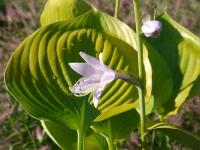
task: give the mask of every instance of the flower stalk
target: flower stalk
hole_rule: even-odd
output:
[[[84,150],[85,148],[85,132],[86,128],[85,130],[84,126],[85,121],[86,117],[85,119],[86,107],[86,101],[88,100],[85,99],[84,98],[82,107],[81,112],[81,119],[80,117],[81,121],[80,127],[77,131],[78,137],[78,141],[77,150]]]
[[[114,17],[117,18],[118,18],[119,12],[119,6],[120,0],[115,0],[115,10]]]
[[[108,123],[108,127],[109,133],[107,140],[108,144],[108,149],[111,150],[115,150],[115,147],[113,141],[112,129],[111,122],[109,119]]]
[[[78,131],[78,141],[77,150],[84,150],[84,134],[80,131]]]
[[[136,39],[138,55],[138,62],[139,76],[142,81],[144,81],[144,74],[143,57],[142,35],[141,28],[141,20],[139,10],[139,0],[133,0],[134,10],[135,17],[136,29]],[[145,135],[144,137],[145,131],[145,108],[144,91],[144,87],[140,88],[138,87],[139,98],[140,110],[140,123],[141,127],[140,129],[141,133],[141,137],[142,143],[146,144],[145,143]],[[142,149],[144,150],[145,148],[143,147]]]
[[[115,71],[116,77],[116,79],[121,79],[129,83],[137,86],[138,87],[143,88],[143,84],[141,80],[132,73],[128,71],[121,70],[117,70]]]

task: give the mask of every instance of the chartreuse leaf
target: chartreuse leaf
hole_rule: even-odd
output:
[[[82,99],[70,95],[69,86],[72,86],[79,77],[76,73],[71,70],[68,64],[70,62],[78,62],[83,61],[78,53],[83,51],[94,56],[98,56],[99,52],[103,50],[103,56],[104,62],[114,69],[119,69],[128,70],[137,75],[137,55],[133,48],[124,42],[116,38],[122,37],[122,35],[112,28],[113,24],[124,27],[128,32],[128,27],[124,24],[108,16],[108,20],[112,21],[113,23],[106,26],[101,25],[106,21],[100,21],[100,18],[105,15],[96,11],[90,11],[90,13],[77,18],[70,22],[61,22],[47,26],[41,28],[26,39],[14,52],[7,67],[5,77],[6,83],[8,88],[18,100],[25,108],[29,112],[38,119],[48,118],[52,115],[51,119],[58,115],[65,119],[67,118],[61,115],[68,115],[68,112],[63,111],[68,107],[73,108],[76,101],[78,105],[79,103],[77,99]],[[110,84],[100,100],[99,107],[99,111],[105,111],[123,104],[134,102],[137,98],[137,92],[134,86],[124,82],[121,80],[117,80],[111,84]],[[119,30],[119,32],[124,32]]]
[[[108,141],[111,140],[115,143],[119,142],[119,141],[127,139],[133,129],[136,128],[139,121],[139,116],[136,110],[131,107],[134,107],[130,104],[126,104],[126,105],[119,106],[114,108],[107,112],[103,113],[96,118],[94,123],[93,126],[97,132],[98,132],[106,137]],[[114,116],[113,115],[113,114],[119,114]],[[128,109],[130,110],[126,111],[124,111]],[[120,111],[120,115],[119,113]]]
[[[108,145],[106,139],[101,135],[93,131],[94,132],[88,133],[88,134],[86,138],[86,150],[106,150],[108,149]],[[89,146],[92,145],[94,146]]]
[[[196,95],[200,95],[199,77],[200,75],[200,39],[185,28],[172,19],[167,13],[163,13],[157,18],[163,23],[163,28],[160,37],[156,39],[145,39],[162,57],[165,61],[168,66],[173,77],[173,92],[169,100],[164,108],[166,112],[172,111],[174,107],[176,108],[174,112],[178,110],[182,104],[186,99]],[[159,86],[165,86],[164,84]]]
[[[151,69],[152,70],[148,69],[148,65],[146,63],[146,70],[147,76],[151,76],[151,79],[147,80],[146,79],[147,85],[148,87],[148,85],[152,86],[152,88],[149,99],[147,99],[147,103],[145,104],[146,110],[147,115],[164,104],[169,100],[172,93],[173,85],[172,77],[169,69],[166,63],[163,58],[159,55],[157,51],[155,51],[153,47],[147,43],[145,43],[145,46],[148,50],[148,57],[151,64]],[[161,86],[161,82],[163,86]]]
[[[87,100],[88,96],[81,98],[72,96],[69,90],[69,86],[72,86],[79,77],[68,65],[69,62],[78,62],[83,61],[78,53],[84,51],[89,54],[95,56],[99,55],[100,51],[103,51],[103,56],[104,60],[111,68],[128,70],[137,75],[137,54],[132,47],[119,39],[130,30],[126,25],[108,16],[106,17],[101,13],[94,10],[69,22],[60,22],[42,27],[27,38],[14,52],[6,68],[5,77],[6,86],[12,94],[19,102],[27,112],[28,112],[34,117],[41,120],[49,120],[63,125],[71,129],[77,130],[86,133],[87,129],[98,114],[98,110],[89,104]],[[121,80],[117,80],[108,87],[99,104],[99,110],[102,112],[119,106],[123,104],[134,102],[137,98],[137,92],[134,86],[124,82]],[[118,30],[119,27],[124,27],[123,30]],[[109,116],[118,115],[116,113]],[[124,38],[129,39],[126,35]],[[113,22],[110,24],[106,24],[109,22]],[[103,17],[105,21],[101,20]]]
[[[158,123],[148,128],[148,132],[147,134],[152,131],[153,131],[153,130],[162,132],[166,135],[183,145],[187,146],[191,148],[193,149],[191,150],[199,150],[200,144],[200,137],[197,135],[193,133],[189,132],[174,125],[167,123]]]
[[[77,136],[76,131],[70,129],[63,125],[56,122],[48,121],[44,121],[42,120],[41,122],[44,129],[49,136],[58,146],[64,150],[76,150]],[[90,130],[86,136],[85,139],[85,149],[88,150],[106,150],[107,148],[107,144],[105,138],[104,138],[100,135]]]
[[[76,149],[77,135],[75,130],[72,130],[63,125],[56,122],[50,121],[44,121],[42,120],[41,122],[42,126],[48,135],[58,146],[64,150],[67,150],[72,149],[70,150]]]
[[[136,43],[133,36],[134,32],[125,24],[116,19],[96,10],[92,10],[78,17],[77,17],[70,21],[64,22],[60,22],[42,27],[27,38],[14,52],[6,68],[5,77],[6,86],[12,94],[20,103],[27,112],[37,119],[55,121],[72,129],[80,130],[84,128],[85,132],[99,112],[94,107],[87,103],[87,99],[79,98],[75,97],[70,94],[69,88],[80,76],[71,70],[68,64],[70,62],[78,62],[83,61],[78,54],[81,50],[93,56],[98,56],[101,51],[103,51],[103,58],[105,63],[114,69],[128,70],[137,76],[137,53],[132,46]],[[138,98],[136,89],[134,85],[131,85],[121,80],[117,80],[109,85],[105,91],[99,103],[99,111],[103,113],[125,104],[133,104]],[[147,72],[146,77],[147,86],[146,87],[146,97],[151,97],[152,89],[152,76],[160,78],[162,83],[165,83],[166,75],[159,76],[155,74],[152,74],[152,69],[149,60],[148,52],[145,50],[144,59],[145,68]],[[108,115],[111,117],[122,113],[114,111],[116,112]],[[158,69],[165,69],[164,64],[157,68]],[[129,108],[125,108],[124,112],[129,111]],[[155,55],[159,61],[160,58]]]
[[[146,99],[147,103],[146,112],[149,113],[153,111],[156,108],[163,104],[168,100],[171,93],[172,86],[171,77],[170,75],[169,77],[169,71],[167,67],[163,62],[162,58],[158,55],[156,53],[153,49],[149,53],[145,48],[144,59],[145,69],[147,73],[146,78],[146,89],[147,87],[146,94]],[[123,24],[116,20],[113,23],[113,18],[104,14],[99,16],[98,20],[100,20],[99,24],[100,23],[105,31],[110,33],[118,38],[119,38],[127,43],[131,46],[135,46],[135,42],[134,33],[127,25]],[[50,5],[47,3],[41,17],[41,21],[46,21],[47,17],[43,17],[43,13],[48,15],[52,13],[56,14],[62,11],[62,15],[58,16],[60,18],[55,18],[55,15],[51,15],[51,23],[52,23],[63,20],[68,20],[73,18],[74,17],[73,13],[70,13],[68,9],[64,9],[62,10],[62,8],[68,7],[68,3],[81,11],[83,13],[85,9],[85,3],[84,6],[80,7],[84,2],[82,1],[78,3],[74,0],[74,1],[67,2],[63,0],[59,0],[61,1],[55,6],[56,5],[52,4],[56,2],[50,2],[52,0],[49,0]],[[161,83],[160,82],[164,83],[166,88],[161,88],[157,85]],[[152,73],[151,65],[154,67],[153,71]],[[120,34],[124,34],[126,36],[120,36]],[[137,107],[138,103],[136,102],[135,106]],[[151,62],[151,64],[150,65],[149,58]],[[88,10],[91,9],[90,7]]]
[[[80,15],[81,15],[86,12],[92,9],[93,8],[84,1],[82,0],[48,0],[41,15],[40,20],[42,26],[48,25],[59,21],[69,20]]]

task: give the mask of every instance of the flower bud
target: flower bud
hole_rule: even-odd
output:
[[[146,37],[152,37],[156,38],[159,37],[161,29],[162,29],[162,23],[159,21],[153,20],[155,21],[150,21],[144,22],[142,28],[141,27],[142,31]]]

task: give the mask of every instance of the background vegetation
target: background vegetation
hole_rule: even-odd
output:
[[[0,150],[39,150],[54,150],[58,149],[50,140],[41,128],[39,121],[36,120],[27,115],[18,104],[6,91],[3,80],[4,70],[7,62],[12,52],[21,41],[29,34],[39,27],[39,16],[45,2],[44,0],[0,0],[0,138]],[[142,7],[142,14],[144,21],[149,15],[153,18],[154,11],[160,12],[162,10],[167,9],[169,13],[173,16],[173,18],[196,34],[200,36],[200,1],[196,0],[144,0],[141,5]],[[195,97],[185,103],[178,114],[170,118],[170,122],[200,134],[200,97]],[[121,0],[120,9],[120,19],[124,21],[131,26],[134,27],[133,18],[132,19],[133,14],[131,0]],[[86,0],[99,9],[112,15],[114,14],[114,0]],[[137,145],[137,135],[133,134],[124,146],[130,149],[134,149]],[[187,149],[182,147],[171,140],[173,150],[174,149]],[[162,143],[162,139],[160,139],[156,146],[159,147]]]

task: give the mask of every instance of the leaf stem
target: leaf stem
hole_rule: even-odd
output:
[[[152,131],[151,140],[151,150],[153,150],[156,136],[156,131],[154,130]]]
[[[139,10],[139,0],[133,0],[134,10],[135,15],[136,31],[136,40],[137,44],[138,58],[138,63],[139,75],[140,79],[144,82],[144,74],[143,57],[143,48],[142,39],[141,34],[142,36],[141,29],[141,20]],[[138,88],[139,97],[140,109],[140,119],[141,129],[140,127],[141,133],[141,139],[144,144],[145,144],[145,138],[144,133],[145,135],[145,108],[144,91],[144,87],[142,88]],[[143,150],[145,149],[144,147]]]
[[[84,98],[81,111],[80,126],[78,130],[77,131],[78,137],[78,141],[77,150],[84,150],[85,146],[85,131],[84,126],[85,120],[86,106],[86,101]]]
[[[115,10],[114,17],[117,18],[118,18],[119,12],[119,6],[120,0],[115,0]]]
[[[77,150],[84,150],[84,136],[82,132],[78,131],[78,143]]]
[[[115,150],[113,142],[112,129],[110,120],[108,120],[108,126],[109,134],[107,139],[109,150]]]

